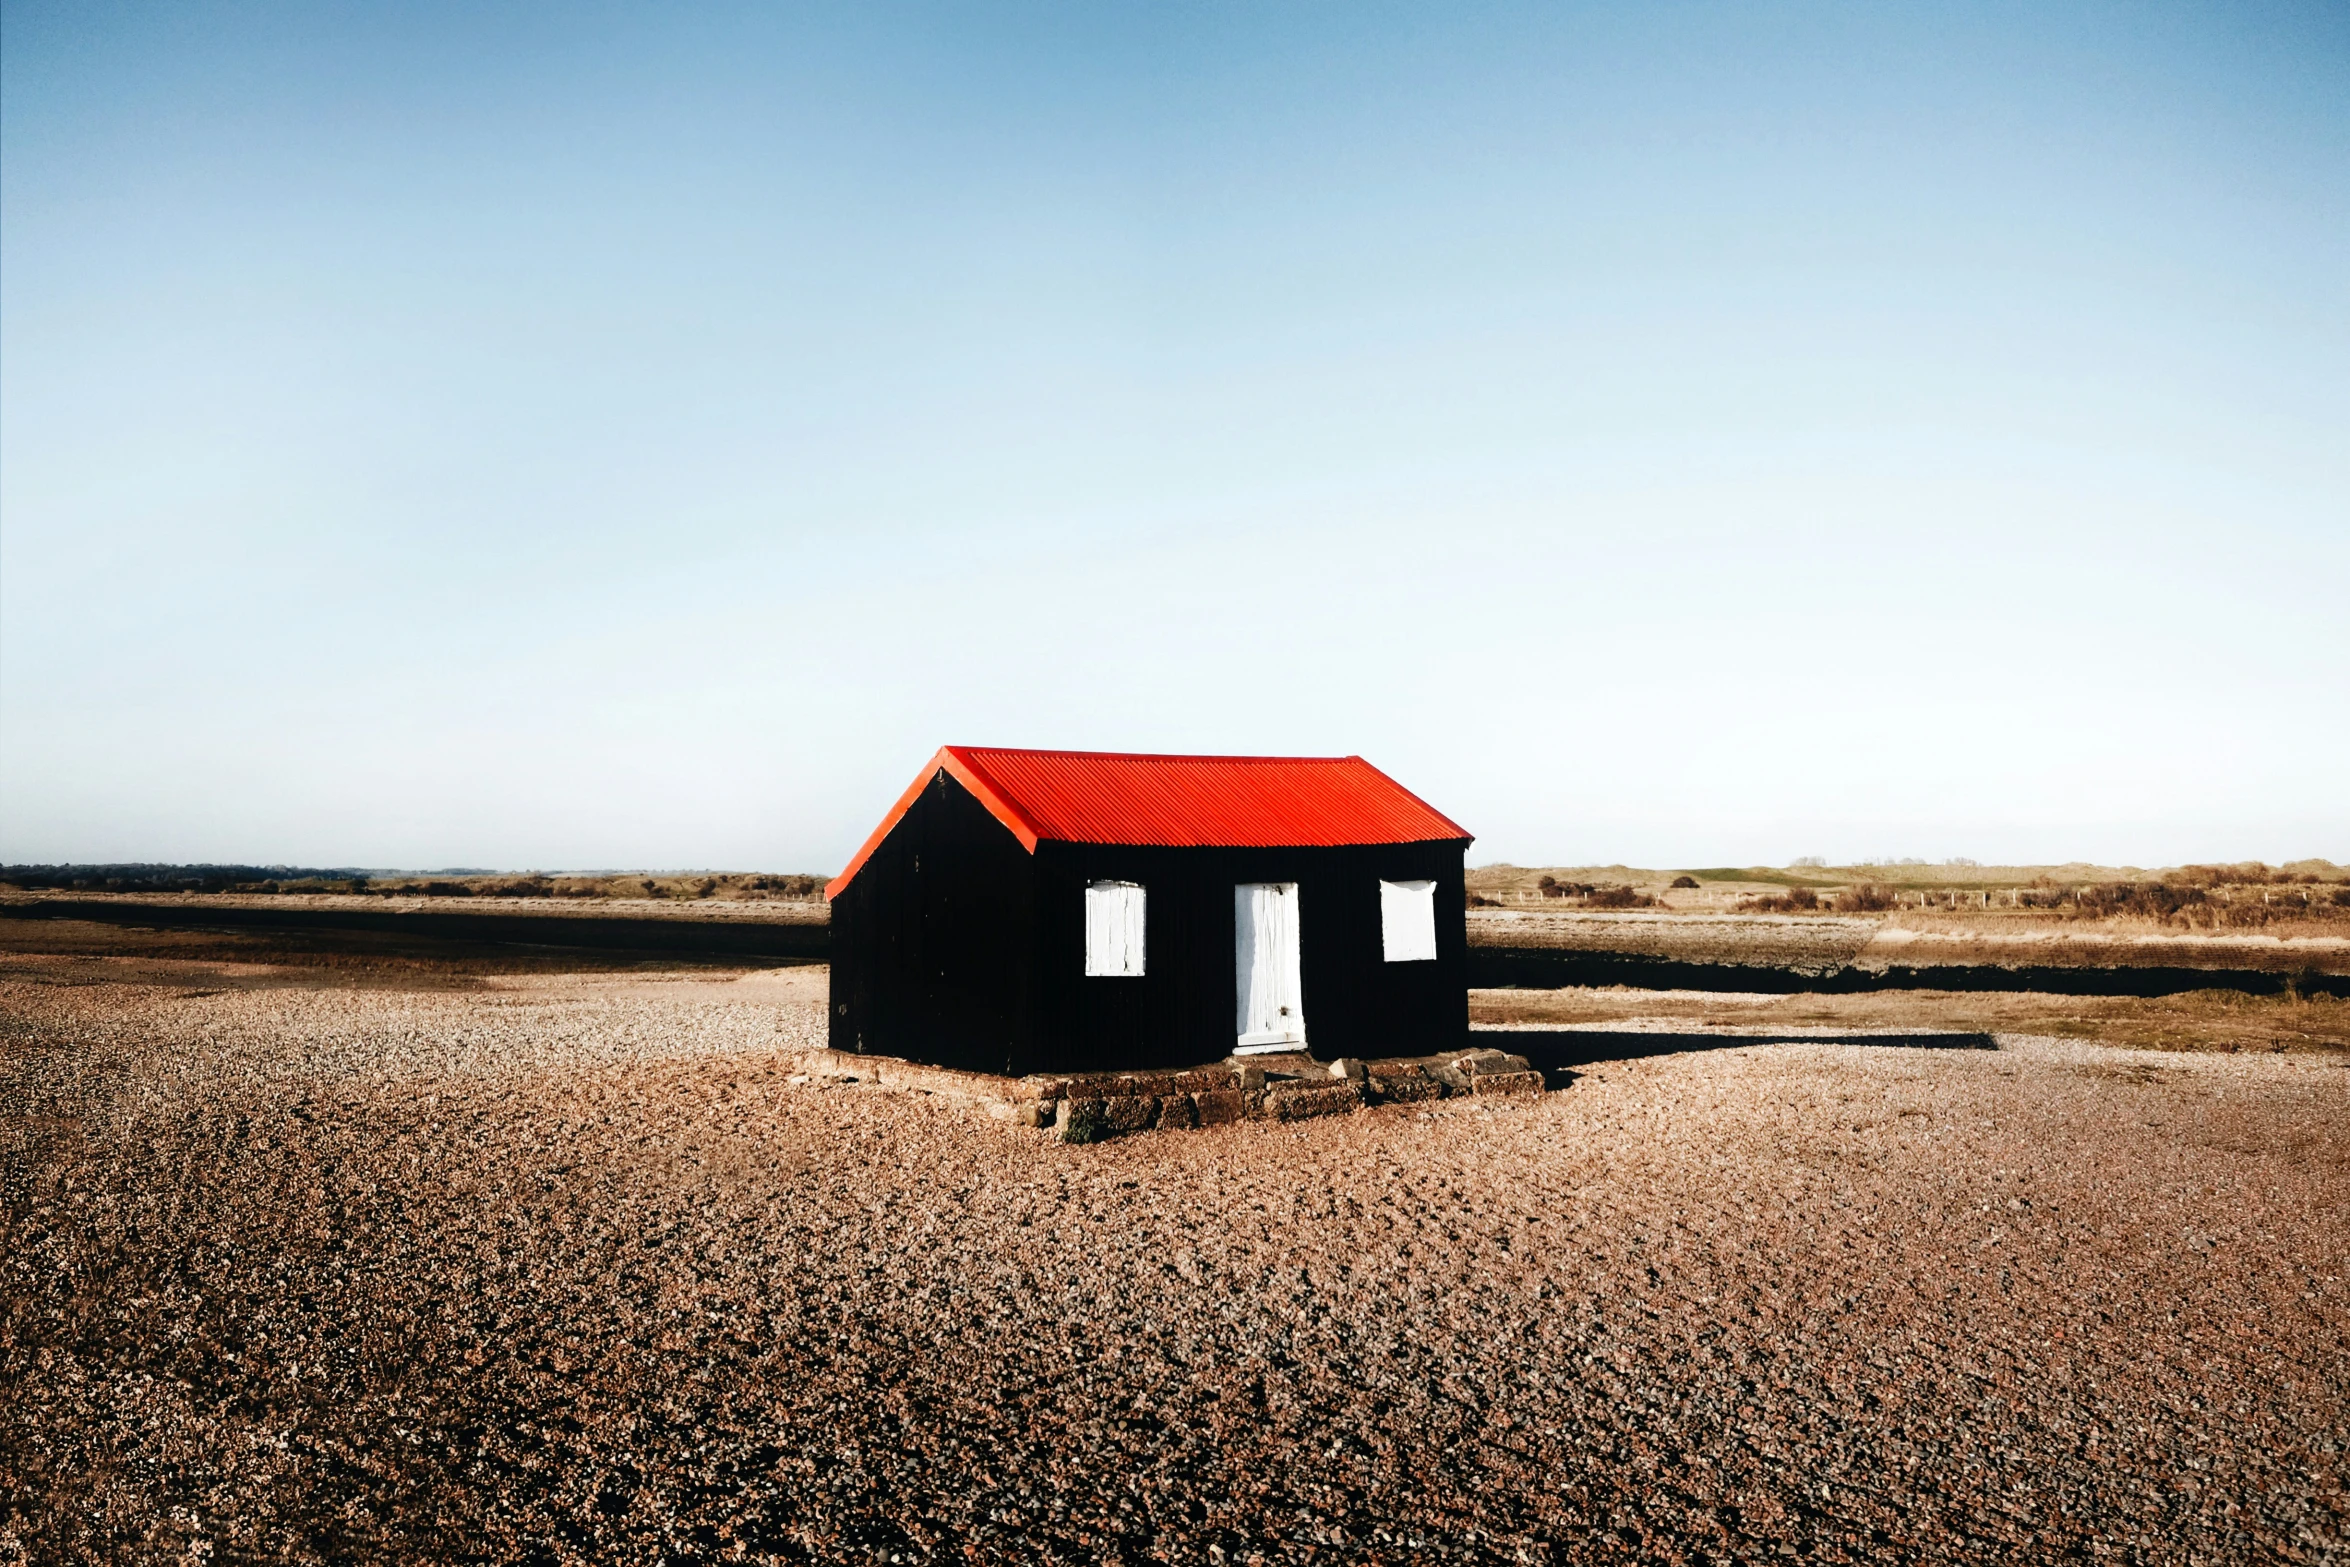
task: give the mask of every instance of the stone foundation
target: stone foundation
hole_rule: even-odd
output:
[[[1522,1071],[1481,1073],[1472,1075],[1472,1092],[1479,1097],[1523,1097],[1540,1096],[1545,1086],[1541,1072],[1530,1070]]]
[[[1495,1102],[1536,1097],[1544,1091],[1544,1078],[1523,1058],[1491,1048],[1428,1057],[1372,1061],[1344,1060],[1326,1065],[1301,1057],[1280,1058],[1281,1064],[1218,1065],[1171,1073],[1111,1073],[1013,1078],[939,1068],[887,1058],[812,1051],[802,1057],[803,1071],[811,1078],[922,1092],[980,1106],[994,1117],[1025,1127],[1052,1129],[1064,1141],[1084,1143],[1146,1130],[1178,1131],[1258,1119],[1289,1121],[1356,1111],[1368,1105],[1420,1103],[1459,1096]]]
[[[1351,1112],[1362,1107],[1365,1102],[1361,1092],[1353,1082],[1345,1080],[1318,1082],[1308,1079],[1268,1089],[1265,1098],[1265,1114],[1274,1119],[1291,1120]]]

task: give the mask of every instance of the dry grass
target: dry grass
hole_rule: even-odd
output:
[[[1538,906],[1560,886],[1622,886],[1668,908],[1702,911],[1799,912],[1809,910],[2031,914],[2040,918],[2104,924],[2119,920],[2150,920],[2203,929],[2259,928],[2311,920],[2335,929],[2350,923],[2350,870],[2313,858],[2277,868],[2254,862],[2230,866],[2194,865],[2160,870],[2086,865],[1990,867],[1963,863],[1643,870],[1626,866],[1542,868],[1501,865],[1471,867],[1466,878],[1469,891],[1499,907]]]
[[[2279,921],[2254,930],[2200,930],[2139,918],[2085,919],[2026,910],[1852,912],[1800,901],[1817,895],[1800,888],[1765,912],[1750,901],[1720,910],[1674,908],[1616,914],[1538,905],[1476,910],[1467,916],[1471,945],[1639,954],[1685,961],[1791,967],[1815,973],[1837,968],[1969,964],[2017,967],[2177,967],[2341,974],[2350,970],[2350,926],[2326,921]]]
[[[1815,912],[1829,907],[1810,887],[1795,887],[1783,894],[1769,895],[1741,900],[1735,907],[1735,913],[1769,913],[1778,914]]]
[[[1888,911],[1898,905],[1898,891],[1882,882],[1864,881],[1842,889],[1836,895],[1833,905],[1835,911],[1841,913],[1865,913]]]
[[[1657,901],[1653,895],[1640,892],[1626,884],[1598,884],[1586,882],[1563,882],[1546,875],[1537,882],[1537,890],[1543,898],[1595,909],[1624,909],[1653,907]]]
[[[2230,990],[2206,990],[2153,999],[1907,991],[1841,996],[1660,992],[1613,987],[1557,990],[1482,990],[1472,992],[1471,1019],[1482,1024],[1580,1027],[1673,1026],[1746,1030],[1838,1028],[2052,1036],[2136,1049],[2223,1053],[2350,1052],[2350,1004],[2325,995],[2256,997]]]

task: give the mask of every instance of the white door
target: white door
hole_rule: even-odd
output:
[[[1236,1053],[1274,1051],[1302,1046],[1305,1040],[1298,935],[1298,889],[1296,883],[1238,884],[1235,889],[1237,1036]]]

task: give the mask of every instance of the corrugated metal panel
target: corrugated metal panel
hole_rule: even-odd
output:
[[[1181,756],[1015,750],[953,746],[943,753],[966,769],[1020,819],[1006,823],[1022,836],[1068,842],[1144,846],[1309,847],[1469,839],[1471,835],[1359,757],[1321,758]]]
[[[827,890],[828,897],[841,893],[941,768],[962,782],[1032,853],[1039,840],[1146,847],[1298,848],[1470,840],[1473,836],[1359,757],[1323,758],[1181,756],[1043,751],[949,746],[935,754]]]

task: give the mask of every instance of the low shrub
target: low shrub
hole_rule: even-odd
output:
[[[772,894],[791,899],[808,900],[819,896],[825,883],[823,878],[811,875],[761,875],[737,877],[734,884],[743,892]]]
[[[2350,888],[2302,884],[2298,876],[2264,876],[2254,881],[2207,884],[2174,874],[2161,881],[2115,882],[2077,886],[2044,886],[2021,890],[2014,900],[2019,907],[2071,911],[2089,918],[2125,916],[2206,929],[2243,929],[2314,918],[2331,920],[2337,910],[2350,909]],[[2246,867],[2189,867],[2195,872],[2218,871],[2233,876]]]
[[[1673,890],[1694,890],[1700,885],[1695,878],[1688,875],[1683,874],[1677,876],[1670,882],[1669,887]]]
[[[1626,885],[1612,886],[1590,883],[1560,881],[1546,873],[1537,883],[1538,890],[1544,898],[1574,901],[1586,907],[1610,909],[1654,906],[1655,899]]]
[[[1865,882],[1840,890],[1834,901],[1834,910],[1845,913],[1885,911],[1896,907],[1898,899],[1894,889],[1882,884]]]
[[[1777,913],[1817,912],[1822,905],[1816,891],[1807,887],[1795,887],[1780,895],[1762,896],[1743,900],[1735,906],[1736,912]]]
[[[2264,885],[2276,882],[2290,883],[2296,879],[2291,873],[2273,871],[2264,862],[2247,862],[2233,865],[2206,864],[2185,866],[2165,874],[2164,881],[2170,885],[2210,889],[2225,886]]]

